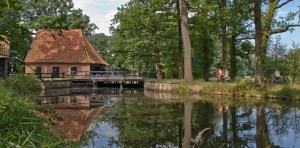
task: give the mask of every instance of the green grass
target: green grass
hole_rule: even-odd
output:
[[[188,96],[191,92],[191,91],[188,86],[195,85],[201,86],[202,89],[198,92],[201,94],[212,94],[232,96],[245,97],[262,97],[269,98],[292,99],[299,99],[300,93],[300,85],[297,84],[293,85],[290,84],[280,85],[267,84],[265,88],[260,88],[256,86],[253,78],[248,78],[244,79],[239,79],[238,81],[229,83],[214,82],[194,81],[192,83],[188,84],[183,81],[185,80],[159,80],[156,82],[170,82],[177,83],[180,85],[174,89],[171,90],[172,93],[182,96]]]

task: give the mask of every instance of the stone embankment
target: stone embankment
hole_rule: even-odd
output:
[[[144,83],[144,89],[150,90],[163,91],[170,91],[175,88],[179,86],[179,84],[174,82],[162,82],[151,80],[145,80]]]
[[[175,88],[180,86],[179,82],[169,82],[150,80],[145,80],[144,83],[144,89],[155,91],[161,91],[166,92],[166,91],[168,92]],[[199,93],[202,88],[201,86],[197,85],[191,85],[187,87],[189,87],[189,88],[192,92],[193,93]]]
[[[61,95],[70,94],[70,90],[72,87],[72,81],[66,79],[64,80],[57,80],[49,79],[51,80],[46,80],[40,81],[41,89],[40,96],[44,96]],[[46,90],[48,91],[45,91]]]

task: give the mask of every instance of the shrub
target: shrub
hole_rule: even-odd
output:
[[[47,120],[37,116],[34,112],[33,100],[29,96],[15,95],[14,89],[13,91],[5,87],[1,84],[0,87],[0,120],[1,118],[0,127],[0,147],[62,147],[65,145],[64,141],[60,139],[56,136],[50,132],[49,128],[44,126],[47,124]]]
[[[5,87],[12,90],[16,93],[20,95],[30,96],[35,95],[39,92],[40,87],[36,77],[35,75],[29,75],[17,74],[19,75],[14,75],[9,77],[5,80],[4,85]]]
[[[279,92],[279,94],[280,98],[291,99],[293,98],[293,94],[295,94],[294,90],[288,85],[284,85]]]
[[[171,92],[177,95],[183,96],[187,96],[191,94],[192,92],[188,87],[182,86],[177,86],[179,87],[175,87],[175,88],[171,90]]]

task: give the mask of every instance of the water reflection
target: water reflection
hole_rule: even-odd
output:
[[[96,116],[99,116],[99,114],[105,107],[110,105],[109,101],[105,102],[105,98],[109,96],[129,96],[133,94],[139,95],[141,91],[139,90],[125,89],[121,94],[118,89],[67,89],[59,90],[53,89],[45,91],[45,96],[42,96],[40,102],[41,105],[46,105],[51,107],[54,109],[59,120],[55,120],[55,124],[51,126],[51,130],[66,138],[69,141],[80,141],[82,137],[87,131]]]
[[[181,148],[194,147],[300,147],[300,113],[299,102],[274,102],[259,100],[240,99],[202,96],[203,97],[192,96],[193,99],[181,99],[166,93],[160,94],[138,90],[124,90],[122,93],[117,90],[72,90],[72,94],[59,96],[48,97],[41,102],[44,104],[48,104],[53,107],[64,119],[63,121],[58,121],[56,125],[62,128],[54,131],[61,131],[60,133],[70,137],[75,141],[81,139],[83,146],[88,148],[95,147],[153,147],[157,148],[164,147],[177,147]],[[103,102],[97,102],[98,99]],[[94,106],[93,103],[99,103]]]
[[[95,137],[91,138],[85,147],[185,147],[259,147],[300,147],[299,136],[299,122],[298,120],[300,116],[299,103],[286,104],[286,103],[275,102],[267,103],[258,101],[220,98],[213,98],[205,97],[199,100],[166,101],[164,100],[141,97],[134,98],[131,97],[127,98],[113,98],[112,105],[104,110],[91,126],[97,133]],[[95,124],[106,125],[95,128]],[[197,139],[201,134],[201,138]]]

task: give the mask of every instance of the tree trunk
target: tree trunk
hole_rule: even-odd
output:
[[[237,63],[236,56],[237,58],[236,42],[236,35],[232,35],[231,40],[231,44],[230,49],[231,47],[230,54],[230,73],[229,73],[232,80],[234,80],[237,74]]]
[[[263,75],[262,54],[262,31],[261,14],[261,0],[254,0],[255,5],[254,6],[254,14],[255,32],[255,62],[256,70],[255,81],[256,85],[261,86],[259,87],[264,87]]]
[[[237,148],[238,146],[238,136],[237,123],[237,119],[236,114],[237,110],[236,106],[231,106],[233,107],[230,107],[231,118],[231,122],[232,136],[232,147]]]
[[[228,61],[227,56],[227,33],[226,28],[227,24],[226,23],[225,14],[222,14],[221,20],[222,28],[222,65],[223,71],[227,71],[228,67],[227,66]],[[227,0],[222,0],[222,4],[221,9],[222,12],[226,12],[225,9],[226,11],[227,4]]]
[[[256,142],[256,147],[258,148],[271,147],[275,147],[275,146],[271,144],[269,136],[268,125],[265,119],[265,114],[264,109],[265,111],[265,106],[263,105],[259,105],[257,106],[256,119],[256,134],[255,138]]]
[[[179,0],[177,0],[177,8],[178,24],[178,77],[179,79],[183,79],[183,54],[182,43],[182,39],[181,26],[180,11]]]
[[[265,63],[264,59],[266,58],[267,52],[268,43],[270,35],[271,28],[272,22],[274,18],[275,13],[277,8],[277,6],[280,0],[273,0],[275,1],[271,1],[268,8],[268,11],[264,20],[265,20],[263,24],[264,24],[264,25],[262,33],[262,64],[266,64]]]
[[[161,65],[161,61],[160,52],[159,51],[155,51],[155,57],[156,69],[156,73],[157,79],[162,79],[161,68],[162,70]]]
[[[222,115],[223,119],[223,128],[222,137],[223,143],[223,147],[227,148],[228,146],[228,130],[227,126],[228,128],[227,114],[227,110],[225,106],[223,105]]]
[[[256,118],[256,134],[255,138],[256,142],[256,147],[259,148],[263,148],[265,147],[264,142],[264,137],[263,139],[264,131],[264,126],[263,122],[264,118],[264,107],[260,105],[257,107]]]
[[[152,22],[152,27],[154,28],[151,33],[151,37],[153,41],[154,56],[155,60],[156,68],[156,75],[157,79],[162,79],[162,70],[161,61],[160,48],[159,50],[157,43],[158,45],[157,40],[156,34],[157,32],[157,26],[155,21]]]
[[[183,144],[183,138],[182,140],[183,134],[183,130],[182,132],[183,126],[183,122],[184,121],[180,120],[178,126],[178,144],[179,148],[182,148]],[[184,104],[180,103],[178,109],[179,107],[180,113],[184,113]]]
[[[186,0],[180,0],[181,19],[181,27],[182,37],[184,48],[184,79],[187,83],[191,83],[193,80],[192,69],[192,65],[191,48],[191,44],[189,36],[188,21],[188,15],[186,6],[185,1]]]

